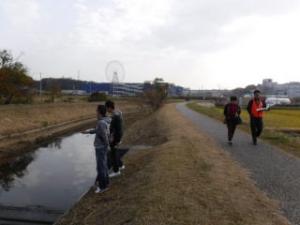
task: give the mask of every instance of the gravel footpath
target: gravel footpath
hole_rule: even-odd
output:
[[[179,111],[188,118],[202,131],[203,131],[213,138],[221,148],[227,151],[245,168],[250,172],[250,175],[260,189],[267,193],[268,196],[279,201],[283,214],[290,220],[292,224],[300,225],[300,159],[290,155],[275,147],[261,141],[259,141],[257,146],[252,145],[251,136],[247,133],[237,129],[233,141],[233,146],[229,146],[227,143],[227,130],[225,125],[218,121],[209,117],[191,110],[183,103],[177,105],[177,110]]]

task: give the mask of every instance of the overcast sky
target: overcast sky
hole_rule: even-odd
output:
[[[0,49],[9,49],[16,56],[24,52],[19,61],[24,62],[35,79],[39,79],[39,71],[45,76],[76,78],[80,69],[80,79],[89,80],[100,82],[107,81],[105,77],[105,65],[111,60],[118,60],[122,62],[126,70],[125,82],[142,82],[146,80],[152,80],[156,77],[162,77],[167,81],[195,89],[220,88],[232,88],[261,83],[263,78],[271,78],[280,83],[291,81],[300,81],[300,1],[294,0],[136,0],[0,0]]]

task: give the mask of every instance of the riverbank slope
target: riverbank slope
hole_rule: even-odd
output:
[[[101,195],[94,194],[92,189],[62,218],[55,225],[77,224],[86,225],[103,224],[107,225],[120,224],[140,225],[145,224],[173,224],[204,224],[227,225],[231,224],[256,225],[274,224],[283,225],[289,223],[279,212],[277,203],[269,199],[263,192],[259,191],[244,169],[239,166],[228,154],[219,149],[212,139],[204,134],[198,132],[191,122],[184,118],[181,114],[177,112],[174,105],[167,105],[156,113],[133,124],[126,132],[125,141],[127,145],[153,146],[149,149],[138,149],[130,151],[125,157],[126,169],[122,176],[113,180],[109,191]]]

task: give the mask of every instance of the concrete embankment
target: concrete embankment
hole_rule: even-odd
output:
[[[72,133],[86,128],[92,127],[96,122],[95,118],[88,118],[72,121],[70,121],[43,128],[40,128],[19,133],[15,133],[11,135],[2,137],[0,141],[1,141],[0,154],[0,164],[7,161],[11,158],[18,156],[20,154],[30,151],[35,148],[46,142],[51,142],[55,138],[64,135]]]

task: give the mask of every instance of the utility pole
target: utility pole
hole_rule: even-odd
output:
[[[42,102],[42,75],[40,72],[40,88],[39,92],[40,98],[40,102]]]
[[[80,70],[78,70],[77,73],[77,83],[76,87],[77,95],[79,90],[79,86],[80,80],[79,82],[80,76]]]

